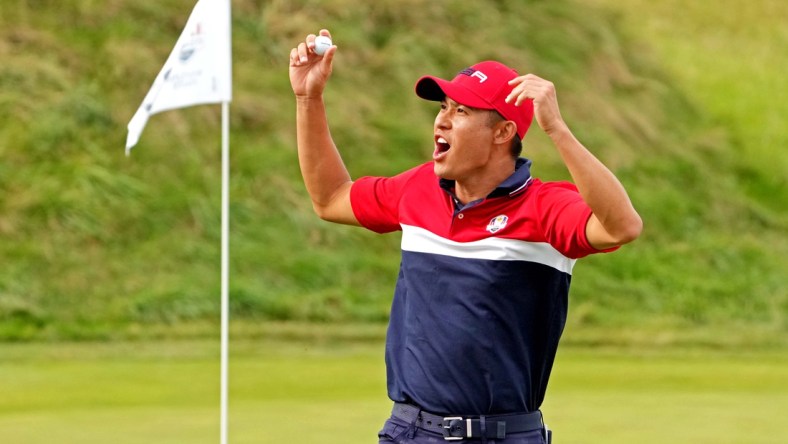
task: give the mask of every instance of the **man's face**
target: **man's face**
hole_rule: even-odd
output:
[[[435,150],[433,154],[435,174],[441,178],[462,181],[470,179],[475,175],[484,174],[491,160],[494,130],[490,120],[490,111],[464,106],[447,97],[441,103],[441,108],[436,117],[434,124],[434,132]]]

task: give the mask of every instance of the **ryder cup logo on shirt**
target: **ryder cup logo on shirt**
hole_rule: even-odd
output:
[[[504,215],[499,215],[491,220],[485,229],[491,233],[495,233],[500,230],[504,228],[507,224],[508,220],[508,216]]]

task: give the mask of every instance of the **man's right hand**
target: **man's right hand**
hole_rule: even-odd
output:
[[[316,34],[310,34],[297,47],[292,49],[290,55],[289,73],[291,85],[295,95],[300,98],[320,97],[331,74],[333,58],[337,50],[337,46],[333,45],[321,56],[314,52]],[[323,29],[318,34],[331,38],[329,30]]]

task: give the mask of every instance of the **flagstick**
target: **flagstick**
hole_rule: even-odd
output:
[[[225,101],[222,105],[222,178],[221,253],[221,395],[221,444],[227,444],[228,440],[228,353],[229,331],[229,203],[229,103]]]
[[[221,333],[220,419],[221,425],[220,438],[221,444],[227,444],[228,426],[228,353],[229,329],[229,109],[232,93],[231,0],[198,0],[174,48],[145,98],[129,123],[126,144],[126,155],[136,145],[149,117],[158,112],[200,104],[222,102],[222,157],[221,224]],[[181,58],[185,48],[192,46],[195,42],[199,43],[198,50],[185,51],[190,64],[184,68]],[[191,81],[183,85],[173,79],[179,78],[184,73]]]

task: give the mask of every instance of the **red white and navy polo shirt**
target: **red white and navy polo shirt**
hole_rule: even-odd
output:
[[[362,226],[379,233],[402,230],[402,258],[392,306],[386,344],[387,386],[392,401],[412,403],[429,412],[451,415],[482,415],[535,411],[542,403],[562,330],[565,324],[572,269],[576,259],[597,252],[587,241],[584,229],[592,211],[581,198],[575,186],[566,182],[543,182],[530,176],[530,160],[518,159],[516,171],[486,198],[461,207],[452,194],[453,182],[435,177],[432,161],[390,178],[364,177],[352,184],[351,201],[355,215]]]

